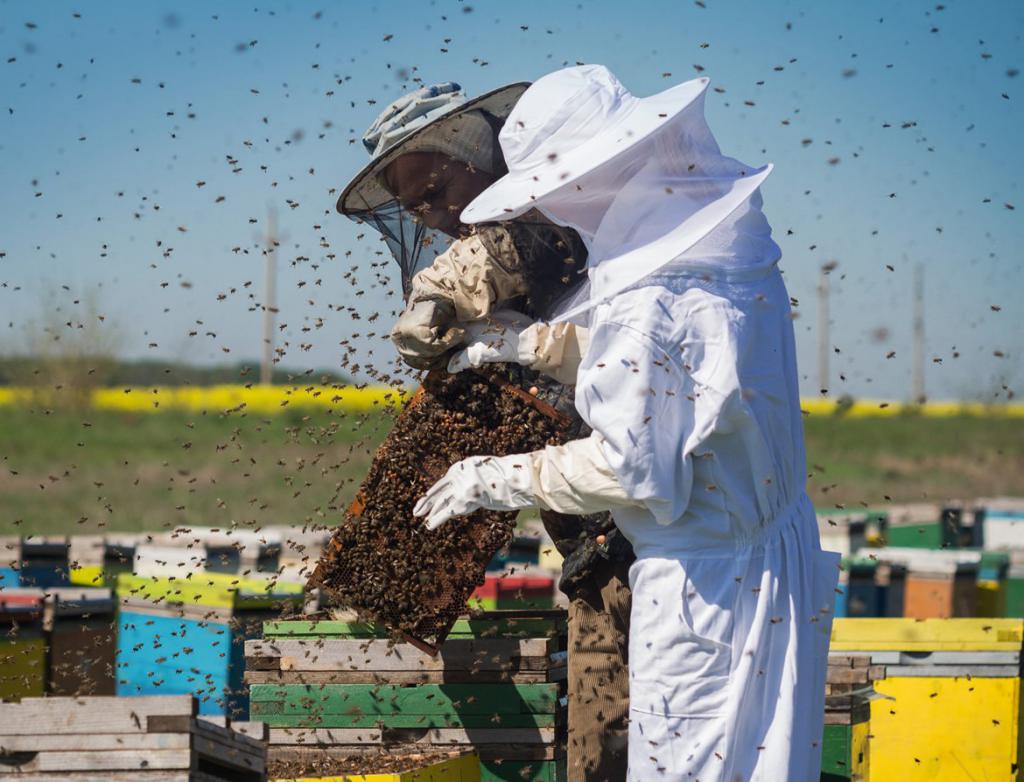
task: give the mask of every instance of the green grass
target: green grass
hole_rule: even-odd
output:
[[[334,416],[318,411],[288,413],[267,417],[243,415],[195,415],[177,411],[137,415],[101,411],[45,413],[15,408],[0,408],[0,525],[5,531],[41,534],[172,529],[177,526],[255,526],[271,523],[335,523],[367,471],[372,453],[392,421],[383,413]]]
[[[177,526],[254,526],[271,523],[336,523],[366,472],[373,452],[392,420],[382,413],[335,416],[322,411],[293,411],[269,417],[246,415],[196,415],[173,411],[140,415],[96,411],[47,413],[20,408],[0,407],[0,528],[6,533],[41,534],[172,529]],[[905,417],[871,419],[807,418],[806,427],[811,497],[819,507],[870,505],[926,499],[937,501],[1000,494],[1024,494],[1024,420],[956,418],[944,419]]]
[[[971,417],[929,418],[907,415],[888,418],[854,418],[810,417],[804,420],[808,455],[809,493],[816,506],[830,508],[839,505],[881,505],[889,499],[895,502],[931,501],[940,502],[1006,494],[1024,495],[1024,419]]]

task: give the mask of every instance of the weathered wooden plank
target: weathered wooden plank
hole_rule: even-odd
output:
[[[472,748],[482,760],[553,760],[564,756],[564,749],[557,745],[533,743],[524,744],[505,742],[478,746],[471,744],[462,745],[454,744],[433,746],[425,745],[388,746],[386,751],[389,756],[403,756],[411,759],[422,753],[428,755],[432,752]],[[300,764],[307,762],[323,761],[332,758],[347,758],[360,755],[377,756],[382,751],[380,746],[354,744],[342,746],[334,746],[318,748],[312,747],[278,746],[273,747],[270,754],[270,762],[288,762]]]
[[[456,639],[446,642],[438,656],[432,656],[408,644],[393,644],[383,639],[355,640],[333,639],[324,641],[316,640],[250,640],[245,643],[245,657],[280,658],[279,670],[441,670],[448,667],[479,668],[497,668],[517,657],[545,657],[557,651],[558,639]]]
[[[223,782],[223,779],[185,770],[167,771],[148,771],[141,777],[138,769],[124,771],[76,772],[72,778],[61,772],[28,772],[6,778],[30,782]]]
[[[533,714],[554,713],[557,709],[561,688],[559,684],[455,684],[408,686],[394,685],[253,685],[250,689],[250,702],[277,702],[281,704],[283,714],[349,714],[378,715],[401,714],[411,715],[426,714],[434,715],[447,714],[465,715],[476,714]]]
[[[886,667],[887,678],[907,677],[982,678],[1017,678],[1020,674],[1020,667],[1010,665],[913,665],[907,666],[891,665]]]
[[[470,715],[354,715],[334,714],[313,715],[281,714],[280,703],[251,703],[251,713],[270,724],[272,729],[277,727],[318,728],[370,728],[382,726],[389,728],[493,728],[497,727],[528,728],[553,727],[564,723],[564,712],[558,712],[554,714]]]
[[[830,665],[827,670],[826,682],[836,684],[861,683],[867,683],[869,679],[868,673],[870,668],[834,667]]]
[[[516,638],[539,637],[554,637],[566,633],[567,624],[563,614],[557,617],[545,618],[528,617],[516,618],[478,618],[461,619],[456,622],[448,636],[449,641],[460,638],[510,637]],[[303,637],[363,639],[374,638],[387,638],[389,634],[387,628],[365,622],[329,620],[311,621],[292,621],[270,621],[264,624],[263,638],[299,638]]]
[[[1021,660],[1021,651],[947,651],[943,650],[918,652],[893,650],[880,650],[870,652],[871,665],[934,665],[938,664],[967,665],[1019,665]],[[832,658],[830,654],[830,666]]]
[[[835,652],[852,652],[862,654],[877,650],[912,651],[956,650],[971,651],[985,650],[1019,652],[1024,644],[1024,621],[1020,618],[986,618],[982,619],[954,618],[915,619],[909,618],[836,618],[833,624],[830,649]]]
[[[0,704],[0,736],[32,735],[42,733],[58,734],[125,733],[146,733],[147,716],[190,715],[196,714],[197,705],[191,695],[177,696],[145,696],[133,697],[33,698],[23,699],[19,704]]]
[[[8,765],[0,764],[0,777],[31,772],[61,771],[65,772],[84,771],[120,771],[150,769],[157,770],[190,769],[192,762],[192,751],[185,749],[158,749],[154,750],[127,750],[115,752],[99,751],[45,752],[36,755],[31,759],[20,765]]]
[[[188,748],[191,737],[186,733],[141,734],[137,733],[105,733],[101,734],[43,734],[0,737],[0,753],[39,751],[106,751],[160,749],[177,749]]]
[[[230,721],[223,717],[219,718],[225,722],[218,722],[211,719],[212,715],[210,717],[202,716],[199,719],[203,722],[209,720],[223,727],[229,727],[233,734],[239,734],[253,739],[258,742],[265,742],[269,734],[269,728],[265,723],[248,721]]]
[[[375,747],[401,745],[435,745],[440,746],[461,745],[522,744],[553,743],[556,738],[556,728],[521,728],[496,727],[467,730],[462,728],[404,729],[387,730],[373,729],[328,729],[274,728],[270,730],[269,742],[271,747],[290,746],[316,748],[320,745],[365,745]]]
[[[262,775],[266,766],[266,755],[265,750],[259,753],[243,750],[236,745],[231,745],[204,736],[193,736],[193,749],[200,757],[209,759],[220,765],[230,767],[244,771],[252,771]]]
[[[295,671],[285,672],[279,671],[247,670],[244,675],[244,682],[249,685],[260,684],[400,684],[521,683],[552,683],[566,680],[566,667],[537,671],[467,671],[461,670],[447,671],[396,671],[379,673],[375,671]]]

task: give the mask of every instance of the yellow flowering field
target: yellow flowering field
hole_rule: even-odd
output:
[[[370,412],[400,405],[408,398],[410,390],[376,385],[342,385],[274,386],[227,384],[208,386],[184,386],[137,388],[99,388],[91,391],[91,405],[94,409],[130,412],[158,412],[162,410],[207,411],[245,411],[262,414],[270,414],[292,408],[330,408],[354,412]],[[832,416],[840,407],[843,416],[852,418],[889,417],[912,412],[926,417],[943,418],[959,416],[1024,418],[1024,403],[1008,403],[988,405],[979,402],[933,401],[920,406],[882,400],[858,400],[848,405],[825,399],[803,399],[801,407],[805,414],[811,416]],[[0,387],[0,405],[29,404],[39,391],[22,387]]]

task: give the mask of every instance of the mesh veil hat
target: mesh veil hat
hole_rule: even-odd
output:
[[[688,81],[646,98],[638,98],[630,93],[605,66],[585,65],[565,69],[546,75],[533,84],[511,112],[499,136],[509,173],[490,186],[465,208],[460,219],[467,224],[514,218],[533,208],[547,195],[611,160],[618,154],[654,133],[704,93],[710,80],[704,77]]]
[[[374,157],[346,186],[337,201],[337,212],[351,215],[370,210],[394,200],[394,195],[386,190],[381,181],[381,175],[388,165],[405,152],[411,151],[424,142],[429,135],[444,134],[448,142],[457,139],[461,119],[469,112],[480,111],[503,122],[529,85],[526,81],[507,85],[468,100],[464,99],[457,85],[452,84],[447,96],[433,103],[427,103],[428,111],[421,112],[408,125],[415,128],[390,145],[385,141],[378,141],[371,151]],[[374,127],[377,131],[382,121],[388,121],[383,114]],[[436,96],[424,95],[427,101]]]

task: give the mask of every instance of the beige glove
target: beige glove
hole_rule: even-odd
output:
[[[391,332],[391,337],[404,361],[416,369],[428,369],[443,366],[445,354],[463,338],[463,330],[453,326],[455,321],[471,322],[486,317],[496,302],[510,299],[525,293],[526,287],[519,270],[519,257],[506,230],[488,227],[488,239],[499,258],[489,254],[478,234],[457,241],[430,266],[414,276],[406,309]]]
[[[520,269],[519,256],[507,232],[500,229],[493,229],[489,235],[493,247],[499,251],[496,256],[489,253],[479,235],[475,234],[455,242],[427,268],[417,274],[413,280],[413,296],[447,299],[453,303],[456,320],[467,322],[479,320],[487,316],[496,302],[509,300],[528,292]]]
[[[444,365],[447,361],[446,353],[462,341],[465,332],[460,328],[454,327],[454,308],[448,300],[414,299],[410,296],[410,301],[391,332],[391,338],[403,360],[414,369],[430,369]]]
[[[589,437],[571,441],[564,445],[547,447],[529,454],[533,483],[533,493],[540,508],[566,514],[583,515],[608,510],[615,507],[642,506],[640,502],[632,500],[626,493],[601,450],[599,435],[593,432]]]
[[[569,323],[550,324],[538,322],[523,326],[528,320],[521,314],[508,310],[498,310],[485,320],[463,325],[465,348],[454,355],[449,362],[447,371],[454,373],[472,367],[479,367],[486,363],[514,362],[544,374],[563,384],[575,384],[578,368],[589,344],[589,333],[585,328]]]

